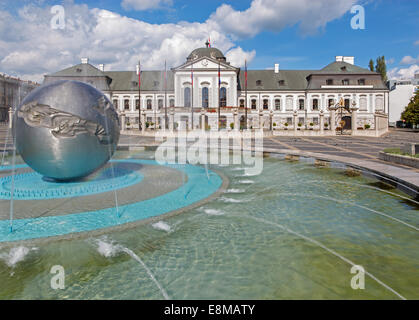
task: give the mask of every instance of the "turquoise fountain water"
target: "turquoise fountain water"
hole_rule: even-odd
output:
[[[356,299],[419,299],[418,202],[398,190],[369,177],[363,176],[350,177],[345,175],[344,166],[337,164],[335,168],[316,168],[310,159],[294,162],[265,157],[263,174],[256,176],[246,176],[241,166],[213,167],[209,170],[210,180],[217,177],[216,172],[223,173],[230,181],[227,191],[216,198],[198,207],[187,209],[183,213],[132,228],[108,233],[102,236],[39,244],[33,243],[0,249],[0,298],[79,299]],[[170,204],[186,201],[188,197],[209,192],[205,168],[185,166],[187,177],[185,188],[176,188],[177,196],[168,202],[155,201],[163,209]],[[61,264],[66,270],[66,289],[57,291],[50,288],[50,266]],[[351,269],[354,264],[363,266],[366,272],[364,291],[351,289]],[[118,161],[139,161],[144,164],[153,162],[153,152],[117,153]],[[134,211],[126,216],[123,211],[121,219],[148,215]],[[190,191],[193,180],[197,183],[195,187]]]

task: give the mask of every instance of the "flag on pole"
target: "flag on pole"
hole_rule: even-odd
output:
[[[167,71],[166,63],[166,59],[165,62],[165,67],[164,78],[165,86],[165,90],[167,90],[167,73],[166,69]]]
[[[208,41],[209,48],[211,48],[211,45],[210,38],[209,36]]]
[[[140,89],[141,83],[141,67],[139,62],[138,69],[138,83]]]
[[[245,60],[245,88],[247,88],[247,78],[248,80],[247,75],[247,60]]]
[[[193,88],[193,65],[191,65],[191,82]]]
[[[218,73],[219,87],[221,83],[220,70],[220,62],[219,60],[218,69]]]

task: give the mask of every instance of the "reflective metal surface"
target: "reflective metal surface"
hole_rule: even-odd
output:
[[[116,111],[107,97],[97,89],[83,82],[68,80],[62,80],[39,87],[31,92],[23,101],[14,114],[13,125],[13,133],[16,139],[16,148],[24,160],[31,168],[45,176],[59,180],[69,180],[83,177],[91,173],[106,163],[115,151],[119,138],[119,121]]]

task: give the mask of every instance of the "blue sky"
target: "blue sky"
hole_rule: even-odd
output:
[[[21,14],[24,7],[30,7],[30,12],[37,11],[39,16],[46,15],[52,5],[61,4],[66,10],[66,19],[70,21],[79,15],[85,18],[72,30],[66,29],[46,43],[54,48],[56,38],[57,48],[61,52],[59,57],[48,57],[47,66],[32,68],[25,65],[17,58],[30,60],[18,47],[15,40],[9,47],[7,41],[0,44],[0,58],[4,57],[0,64],[0,71],[21,74],[23,69],[35,75],[50,72],[57,68],[77,63],[82,54],[88,55],[95,63],[105,62],[112,70],[133,69],[134,56],[140,56],[146,68],[155,69],[164,58],[174,66],[184,60],[186,52],[199,45],[203,46],[204,39],[211,33],[213,46],[221,48],[237,65],[248,58],[250,69],[267,69],[279,61],[281,69],[320,69],[332,61],[335,55],[346,55],[355,56],[355,64],[366,68],[370,59],[385,55],[390,77],[406,77],[419,70],[419,1],[399,0],[358,1],[354,0],[292,0],[239,0],[223,1],[219,0],[203,1],[177,0],[125,0],[59,1],[41,0],[33,1],[17,0],[11,4],[0,0],[0,10],[11,15],[15,23],[33,24],[34,19]],[[353,15],[349,9],[355,4],[361,4],[365,10],[365,30],[353,30],[350,25]],[[118,15],[114,20],[116,29],[126,30],[126,34],[121,35],[114,29],[102,31],[109,22],[104,23],[99,8]],[[87,41],[85,46],[64,46],[62,37]],[[107,55],[102,51],[109,50],[110,39],[121,46],[120,51]],[[52,54],[44,48],[39,52],[32,48],[32,58],[41,57]],[[87,42],[89,36],[79,30],[91,28],[96,34]],[[118,37],[132,43],[131,47],[126,43],[122,45],[117,41]],[[172,52],[175,46],[183,48],[178,52]],[[39,18],[37,29],[44,23]],[[163,48],[167,44],[173,45],[172,49]],[[179,32],[173,31],[174,26],[180,28]],[[47,32],[45,28],[37,33]],[[317,2],[322,8],[312,4]]]

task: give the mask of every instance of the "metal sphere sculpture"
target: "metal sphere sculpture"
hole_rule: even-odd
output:
[[[119,121],[117,113],[108,98],[98,90],[92,86],[82,82],[69,80],[60,80],[40,87],[32,91],[22,102],[15,112],[13,118],[13,132],[16,149],[26,163],[34,170],[47,177],[58,180],[70,180],[85,177],[103,165],[109,160],[116,149],[119,138]]]

